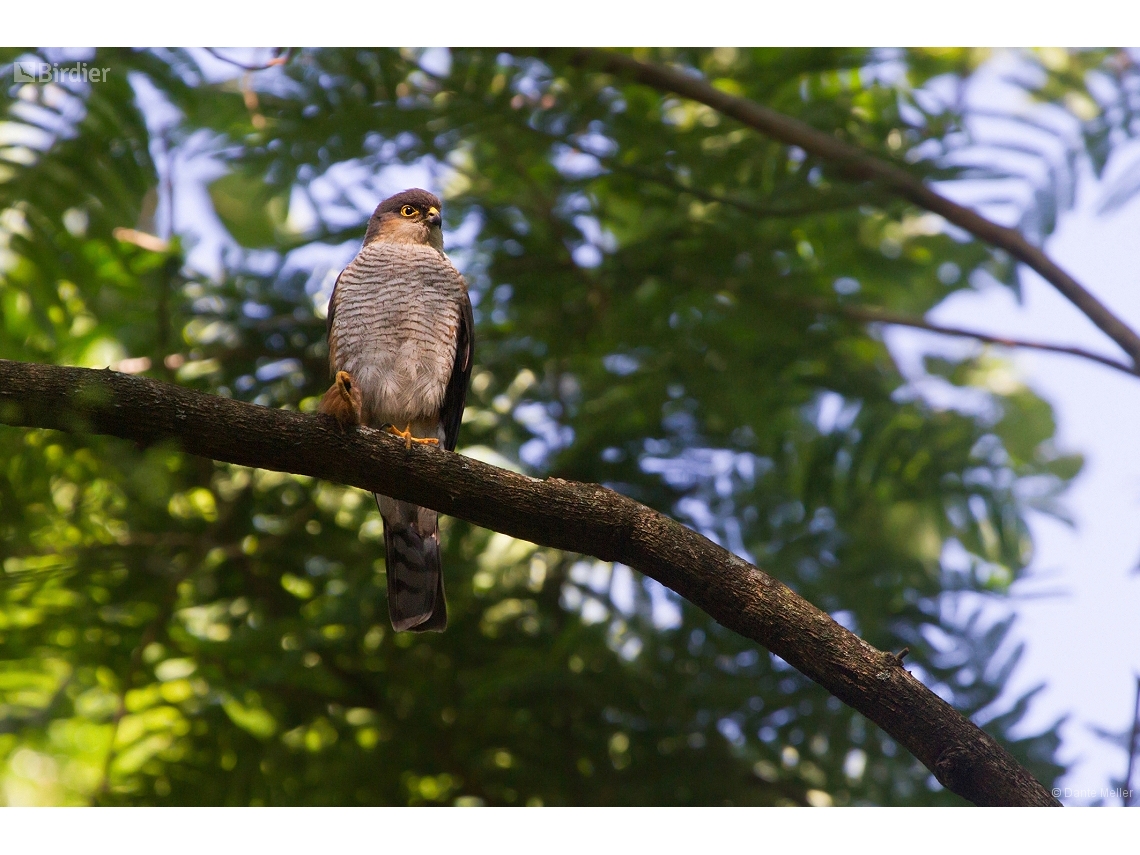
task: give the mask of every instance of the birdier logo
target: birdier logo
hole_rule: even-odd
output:
[[[109,68],[90,67],[84,62],[69,66],[61,66],[57,63],[17,61],[13,66],[14,83],[95,83],[106,82],[108,78]]]

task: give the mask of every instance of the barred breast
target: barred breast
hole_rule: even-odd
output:
[[[446,257],[431,246],[377,242],[364,247],[342,273],[337,284],[329,340],[332,369],[349,371],[361,393],[362,421],[370,426],[420,424],[434,431],[455,361],[462,302],[466,289],[462,277]]]

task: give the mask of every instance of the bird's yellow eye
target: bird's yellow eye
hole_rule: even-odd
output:
[[[415,216],[418,212],[413,206],[409,205],[404,205],[400,211],[401,215],[405,217],[411,217]]]

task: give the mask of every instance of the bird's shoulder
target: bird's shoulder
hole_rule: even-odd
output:
[[[414,275],[457,282],[465,288],[465,281],[446,254],[429,245],[421,244],[374,241],[362,248],[341,274],[341,280],[352,280],[364,277],[400,275]]]
[[[407,262],[412,261],[451,266],[451,262],[446,255],[428,244],[404,242],[391,242],[380,240],[375,240],[360,249],[353,261],[358,262],[385,261]]]

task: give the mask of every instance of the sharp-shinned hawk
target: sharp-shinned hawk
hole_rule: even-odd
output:
[[[423,190],[411,188],[382,201],[370,219],[362,249],[337,278],[328,310],[329,362],[337,380],[322,399],[320,409],[344,423],[356,423],[384,429],[404,439],[409,449],[413,443],[441,444],[448,450],[454,450],[462,417],[473,358],[473,313],[465,281],[444,253],[439,198]],[[375,494],[384,525],[389,611],[394,630],[443,631],[447,618],[440,561],[437,512]]]

